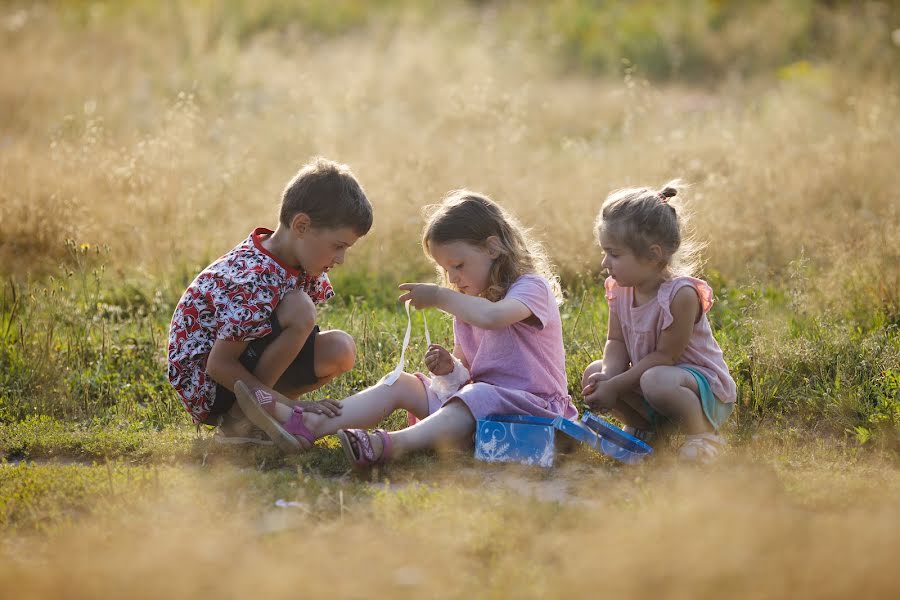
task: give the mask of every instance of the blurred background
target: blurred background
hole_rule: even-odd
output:
[[[259,225],[274,226],[281,189],[301,164],[318,154],[350,164],[376,207],[375,229],[355,250],[346,267],[398,277],[429,272],[418,246],[421,206],[438,201],[447,190],[465,186],[488,194],[515,212],[545,242],[565,277],[599,270],[590,224],[609,190],[632,185],[657,186],[678,176],[692,186],[682,192],[700,239],[709,242],[706,267],[735,282],[787,280],[801,272],[832,299],[875,293],[872,306],[888,304],[897,316],[899,193],[894,174],[900,151],[900,3],[823,0],[538,1],[416,2],[402,0],[214,1],[5,2],[1,5],[0,162],[0,253],[4,273],[43,273],[68,257],[67,243],[109,247],[111,264],[124,271],[169,277],[173,269],[202,267]]]

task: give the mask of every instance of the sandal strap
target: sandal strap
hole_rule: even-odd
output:
[[[317,437],[307,428],[303,422],[302,416],[304,411],[300,406],[294,406],[291,416],[283,426],[284,430],[296,436],[301,437],[312,443],[314,443]]]
[[[344,429],[345,433],[350,436],[355,440],[356,452],[354,452],[354,460],[357,465],[364,466],[377,463],[375,455],[374,448],[371,443],[368,432],[363,429]]]
[[[382,441],[382,452],[376,462],[379,463],[383,463],[391,459],[393,455],[393,449],[392,440],[388,432],[384,429],[375,429],[374,433],[380,437]]]
[[[720,447],[726,445],[726,441],[722,436],[712,432],[704,432],[706,433],[694,434],[686,436],[685,444],[692,443],[696,444],[701,443],[710,443]]]

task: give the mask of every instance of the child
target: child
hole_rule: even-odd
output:
[[[425,354],[425,364],[437,380],[467,371],[442,399],[438,394],[439,387],[424,375],[403,373],[391,386],[382,382],[343,401],[341,415],[330,419],[314,414],[301,415],[313,438],[337,432],[348,459],[356,466],[365,466],[417,450],[472,440],[477,418],[496,413],[575,417],[577,412],[568,395],[560,314],[557,305],[558,286],[539,245],[530,240],[523,228],[491,199],[465,190],[450,193],[428,221],[423,238],[423,249],[439,268],[447,287],[423,283],[403,284],[401,301],[409,300],[417,308],[436,307],[454,315],[454,352],[435,344]],[[422,420],[403,430],[389,433],[379,428],[372,433],[351,427],[371,427],[401,407]]]
[[[609,410],[626,425],[626,430],[646,438],[665,418],[677,421],[684,429],[687,439],[678,454],[686,460],[708,462],[716,457],[726,441],[717,433],[732,411],[736,396],[736,386],[711,331],[706,315],[713,303],[713,292],[707,283],[691,276],[697,245],[682,238],[683,218],[670,200],[678,193],[673,182],[657,192],[644,188],[614,191],[604,203],[596,224],[599,241],[605,255],[601,265],[610,273],[605,282],[606,296],[610,306],[608,335],[602,359],[587,366],[582,382],[586,404],[599,410]]]
[[[277,229],[256,228],[246,239],[201,272],[184,292],[172,318],[168,350],[168,377],[195,423],[218,425],[216,440],[225,443],[271,443],[243,416],[233,391],[238,379],[251,389],[254,397],[282,423],[305,411],[331,416],[341,413],[337,402],[294,402],[300,394],[319,388],[354,366],[356,348],[350,335],[338,330],[318,332],[315,307],[335,295],[326,272],[344,262],[346,250],[371,229],[373,209],[356,179],[347,167],[319,157],[302,168],[284,189]],[[294,448],[309,446],[306,440],[285,432],[279,442]]]

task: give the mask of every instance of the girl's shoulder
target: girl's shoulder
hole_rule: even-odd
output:
[[[664,328],[672,321],[671,308],[671,304],[678,292],[682,289],[688,287],[694,289],[698,297],[703,314],[708,313],[714,302],[714,295],[711,286],[706,282],[697,278],[686,276],[679,276],[664,282],[660,287],[657,297],[658,303],[664,314]]]
[[[510,298],[525,294],[533,294],[538,291],[541,294],[547,293],[551,297],[553,297],[553,287],[545,276],[535,273],[524,273],[516,278],[509,286],[503,296],[505,298]]]

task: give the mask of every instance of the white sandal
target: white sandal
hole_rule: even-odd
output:
[[[679,457],[688,462],[696,462],[704,464],[709,464],[715,461],[721,452],[727,444],[726,440],[721,436],[711,432],[697,434],[687,435],[684,442],[679,450]]]

